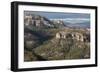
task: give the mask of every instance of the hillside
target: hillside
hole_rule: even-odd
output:
[[[35,45],[32,44],[34,47],[33,46],[30,50],[26,50],[29,52],[27,54],[33,53],[31,54],[33,58],[32,61],[37,60],[41,61],[44,60],[54,60],[69,59],[85,59],[90,57],[90,49],[89,45],[90,47],[89,41],[83,41],[85,42],[74,40],[76,39],[72,39],[72,37],[68,37],[64,39],[65,38],[59,38],[61,39],[56,38],[56,35],[54,35],[58,32],[64,31],[65,32],[72,32],[70,33],[75,32],[73,33],[77,32],[75,33],[79,32],[80,34],[80,32],[84,34],[86,30],[80,30],[72,29],[74,30],[70,29],[65,29],[67,30],[63,29],[50,29],[46,30],[48,29],[40,30],[42,29],[38,30],[35,29],[31,31],[35,32],[34,31],[36,32],[34,33],[38,33],[40,32],[39,36],[36,37],[40,38],[36,40],[39,41],[37,43],[35,39],[35,41],[33,41],[37,44],[33,44]],[[35,34],[31,34],[34,35],[36,36],[37,35]],[[44,37],[41,36],[44,35]],[[41,41],[40,39],[41,38]]]
[[[53,21],[54,20],[50,20],[47,18],[39,15],[31,14],[33,15],[25,16],[24,18],[25,24],[24,22],[26,28],[27,27],[31,27],[29,26],[33,27],[44,28],[60,28],[65,27],[65,25],[63,21],[59,20]]]

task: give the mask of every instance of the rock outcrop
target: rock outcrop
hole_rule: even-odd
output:
[[[83,35],[83,33],[75,32],[67,32],[61,31],[57,33],[56,34],[56,38],[59,39],[64,39],[71,38],[75,40],[83,42],[88,41],[89,43],[90,38],[90,34],[88,33],[89,34],[84,33]]]
[[[52,22],[51,21],[44,17],[37,15],[28,15],[30,16],[25,16],[24,18],[24,22],[25,26],[29,26],[40,27],[55,27],[51,24]]]

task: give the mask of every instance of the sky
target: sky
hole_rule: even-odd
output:
[[[59,18],[90,18],[90,14],[80,13],[69,13],[65,12],[67,13],[61,12],[43,12],[31,11],[25,11],[25,13],[34,14],[35,14],[47,17],[47,18],[51,19],[56,18],[54,19]]]

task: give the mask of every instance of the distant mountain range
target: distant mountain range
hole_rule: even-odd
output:
[[[77,23],[74,24],[66,22],[65,21],[65,25],[68,27],[79,28],[90,28],[90,22]]]
[[[65,26],[67,27],[71,27],[75,28],[73,27],[78,28],[90,28],[90,19],[86,18],[68,18],[64,19],[49,19],[51,20],[55,20],[55,21],[59,20],[63,21]]]

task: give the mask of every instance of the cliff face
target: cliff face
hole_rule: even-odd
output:
[[[25,16],[24,18],[25,26],[29,26],[38,27],[46,27],[44,28],[49,27],[47,28],[51,27],[55,27],[52,25],[52,22],[46,18],[38,15],[32,15],[28,16]]]
[[[57,33],[56,34],[56,38],[58,39],[62,39],[73,38],[71,39],[83,42],[87,42],[85,41],[90,42],[90,34],[89,33],[87,34],[88,33],[75,32],[74,31],[72,32],[68,31],[70,32],[61,31]]]
[[[28,15],[30,16],[25,16],[24,19],[25,24],[24,22],[25,26],[28,26],[41,28],[61,28],[65,27],[65,25],[63,21],[61,20],[49,20],[48,18],[37,15]]]

